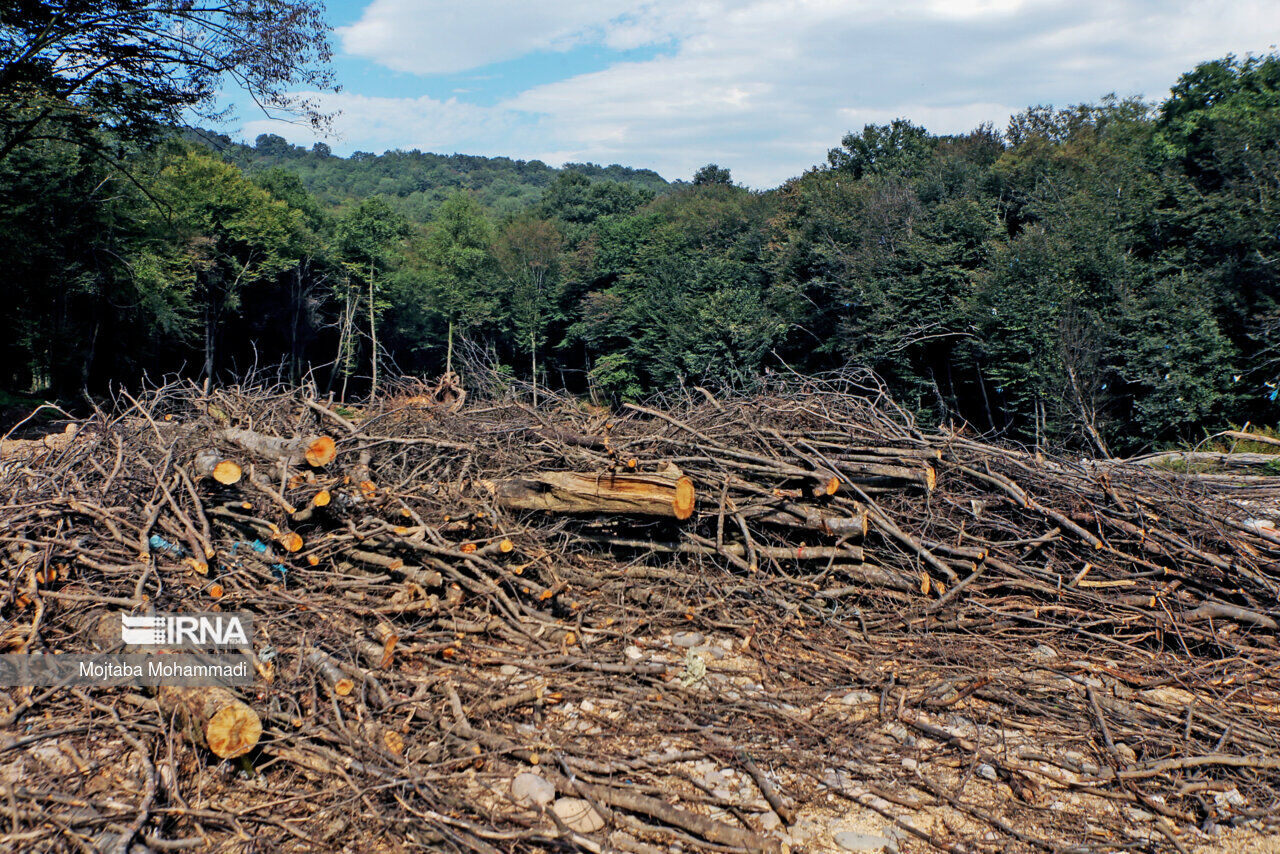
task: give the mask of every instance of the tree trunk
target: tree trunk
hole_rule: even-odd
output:
[[[454,323],[451,318],[448,323],[447,344],[446,369],[446,373],[452,374],[453,337]]]
[[[375,269],[371,261],[369,284],[369,314],[371,345],[371,382],[370,399],[376,398],[378,383],[378,344],[376,324],[375,288],[374,283]]]
[[[257,744],[262,732],[261,720],[253,709],[223,687],[186,687],[164,686],[157,691],[157,701],[166,714],[175,714],[181,719],[188,737],[199,746],[204,747],[223,759],[238,757],[251,751]]]

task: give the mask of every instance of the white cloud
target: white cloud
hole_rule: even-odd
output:
[[[770,186],[819,162],[848,130],[903,115],[935,132],[961,132],[987,120],[1002,126],[1010,113],[1030,104],[1090,101],[1110,91],[1160,98],[1179,74],[1206,58],[1271,50],[1280,29],[1274,0],[814,0],[565,0],[553,3],[482,1],[460,4],[430,0],[374,0],[359,22],[341,31],[344,49],[396,69],[422,74],[451,73],[536,52],[596,43],[617,49],[663,44],[661,55],[530,88],[494,107],[420,98],[400,100],[346,96],[332,101],[348,113],[340,123],[354,147],[411,147],[561,160],[589,160],[655,168],[668,177],[686,177],[709,160],[731,167],[737,179],[755,186]]]
[[[587,42],[601,42],[620,50],[666,41],[698,16],[699,3],[681,4],[664,0],[639,4],[625,0],[558,0],[554,3],[523,0],[470,0],[464,4],[448,0],[374,0],[364,11],[359,21],[338,30],[344,52],[369,58],[396,70],[422,74],[447,73],[471,69],[541,50],[564,50]]]

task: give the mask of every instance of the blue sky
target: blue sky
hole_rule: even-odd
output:
[[[1010,114],[1035,103],[1067,104],[1093,100],[1109,92],[1159,99],[1180,73],[1209,58],[1274,51],[1280,39],[1280,4],[1275,0],[784,0],[523,0],[329,0],[340,93],[319,95],[326,108],[340,111],[327,142],[340,154],[398,148],[540,159],[552,164],[585,160],[655,169],[668,178],[689,177],[698,166],[714,161],[730,168],[739,183],[769,188],[819,162],[846,131],[904,116],[938,133],[963,132],[987,120],[1003,128]],[[305,145],[317,138],[305,127],[266,120],[243,107],[236,128],[247,139],[268,131]]]

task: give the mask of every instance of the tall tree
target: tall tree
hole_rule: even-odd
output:
[[[529,350],[534,403],[537,403],[538,364],[537,355],[545,334],[555,302],[553,290],[555,286],[560,262],[563,238],[553,222],[523,215],[510,221],[503,227],[495,247],[497,259],[508,282],[508,296],[511,307],[511,317],[519,340],[528,344]]]
[[[268,282],[297,263],[303,216],[248,180],[238,169],[193,149],[175,157],[162,171],[153,193],[158,206],[153,211],[155,257],[164,259],[173,280],[186,283],[201,316],[203,364],[201,374],[208,383],[218,372],[219,345],[227,315],[240,307],[243,289]]]
[[[367,303],[370,345],[371,386],[370,395],[376,397],[379,378],[379,351],[377,327],[378,314],[384,306],[378,297],[376,285],[378,270],[388,264],[388,253],[394,241],[408,235],[408,225],[402,217],[395,213],[383,199],[375,197],[365,200],[338,223],[337,234],[339,248],[350,273],[357,278],[363,278],[367,286]]]
[[[446,371],[453,372],[454,332],[459,328],[465,331],[496,319],[498,304],[495,287],[497,271],[491,248],[494,238],[494,229],[480,206],[470,194],[458,193],[450,197],[441,207],[428,232],[424,254],[427,267],[429,296],[436,311],[445,318],[447,325]]]

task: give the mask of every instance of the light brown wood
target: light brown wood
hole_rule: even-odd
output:
[[[228,689],[217,687],[188,687],[162,686],[157,693],[157,702],[166,713],[176,715],[183,725],[184,731],[193,742],[224,759],[233,758],[246,754],[256,746],[262,734],[262,724],[258,715],[250,706],[236,698]]]
[[[332,462],[336,455],[336,446],[334,440],[327,436],[321,436],[316,438],[309,444],[304,453],[307,463],[313,467],[320,467]]]
[[[684,521],[691,516],[696,503],[696,491],[692,480],[685,476],[673,474],[544,472],[517,478],[481,481],[481,485],[492,494],[499,505],[508,509],[531,510],[556,513],[612,513],[669,517]]]
[[[62,433],[50,434],[37,439],[10,439],[0,440],[0,460],[9,460],[31,458],[48,451],[62,450],[69,446],[76,436],[78,431],[77,424],[68,424]]]
[[[332,438],[325,436],[315,436],[285,439],[242,428],[229,428],[217,432],[218,438],[256,456],[282,461],[290,465],[300,466],[304,464],[315,466],[326,465],[336,457],[336,447]]]

